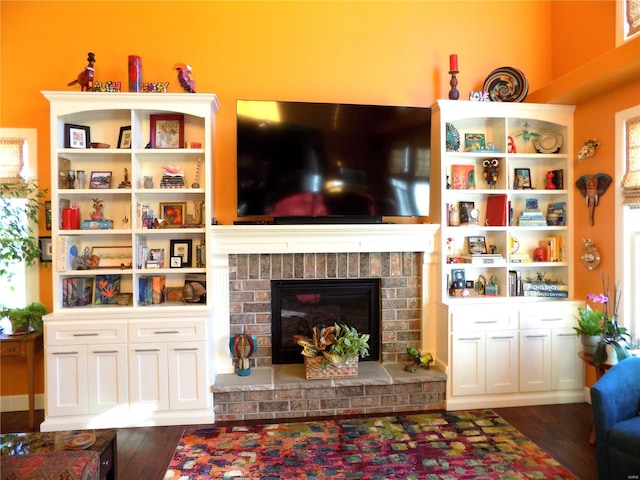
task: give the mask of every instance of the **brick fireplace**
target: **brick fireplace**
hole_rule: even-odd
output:
[[[406,347],[411,346],[434,351],[435,328],[433,310],[435,304],[434,277],[436,265],[434,248],[437,226],[426,224],[377,224],[373,225],[263,225],[215,226],[212,258],[214,281],[214,357],[212,361],[214,380],[214,409],[217,419],[268,418],[393,410],[394,406],[384,406],[385,402],[404,405],[406,410],[444,405],[444,377],[406,375],[396,367],[407,360]],[[380,278],[381,308],[381,362],[364,362],[359,379],[330,381],[329,385],[304,380],[302,366],[271,365],[271,279],[346,279],[350,278]],[[252,361],[252,376],[236,377],[228,345],[230,336],[240,333],[255,335],[258,340],[258,349]]]

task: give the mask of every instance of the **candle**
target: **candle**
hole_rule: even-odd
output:
[[[450,70],[453,71],[457,71],[458,69],[458,59],[457,54],[454,54],[450,55]]]

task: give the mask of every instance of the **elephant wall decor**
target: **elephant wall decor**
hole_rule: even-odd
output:
[[[612,178],[608,175],[603,173],[599,173],[594,175],[582,175],[576,182],[576,187],[580,190],[581,194],[585,197],[587,206],[589,211],[590,225],[594,227],[594,212],[595,208],[598,204],[599,196],[605,192],[612,182]]]

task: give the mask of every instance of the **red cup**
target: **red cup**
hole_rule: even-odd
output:
[[[70,208],[63,208],[62,211],[62,227],[60,227],[64,230],[68,230],[72,229],[72,209]]]

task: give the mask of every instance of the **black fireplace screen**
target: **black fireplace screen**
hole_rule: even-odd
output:
[[[379,360],[380,350],[380,279],[366,279],[281,280],[271,280],[272,351],[272,364],[304,363],[301,348],[294,340],[293,336],[298,334],[311,336],[313,327],[323,328],[337,323],[355,327],[360,333],[370,333],[370,343],[369,355],[362,360]]]

